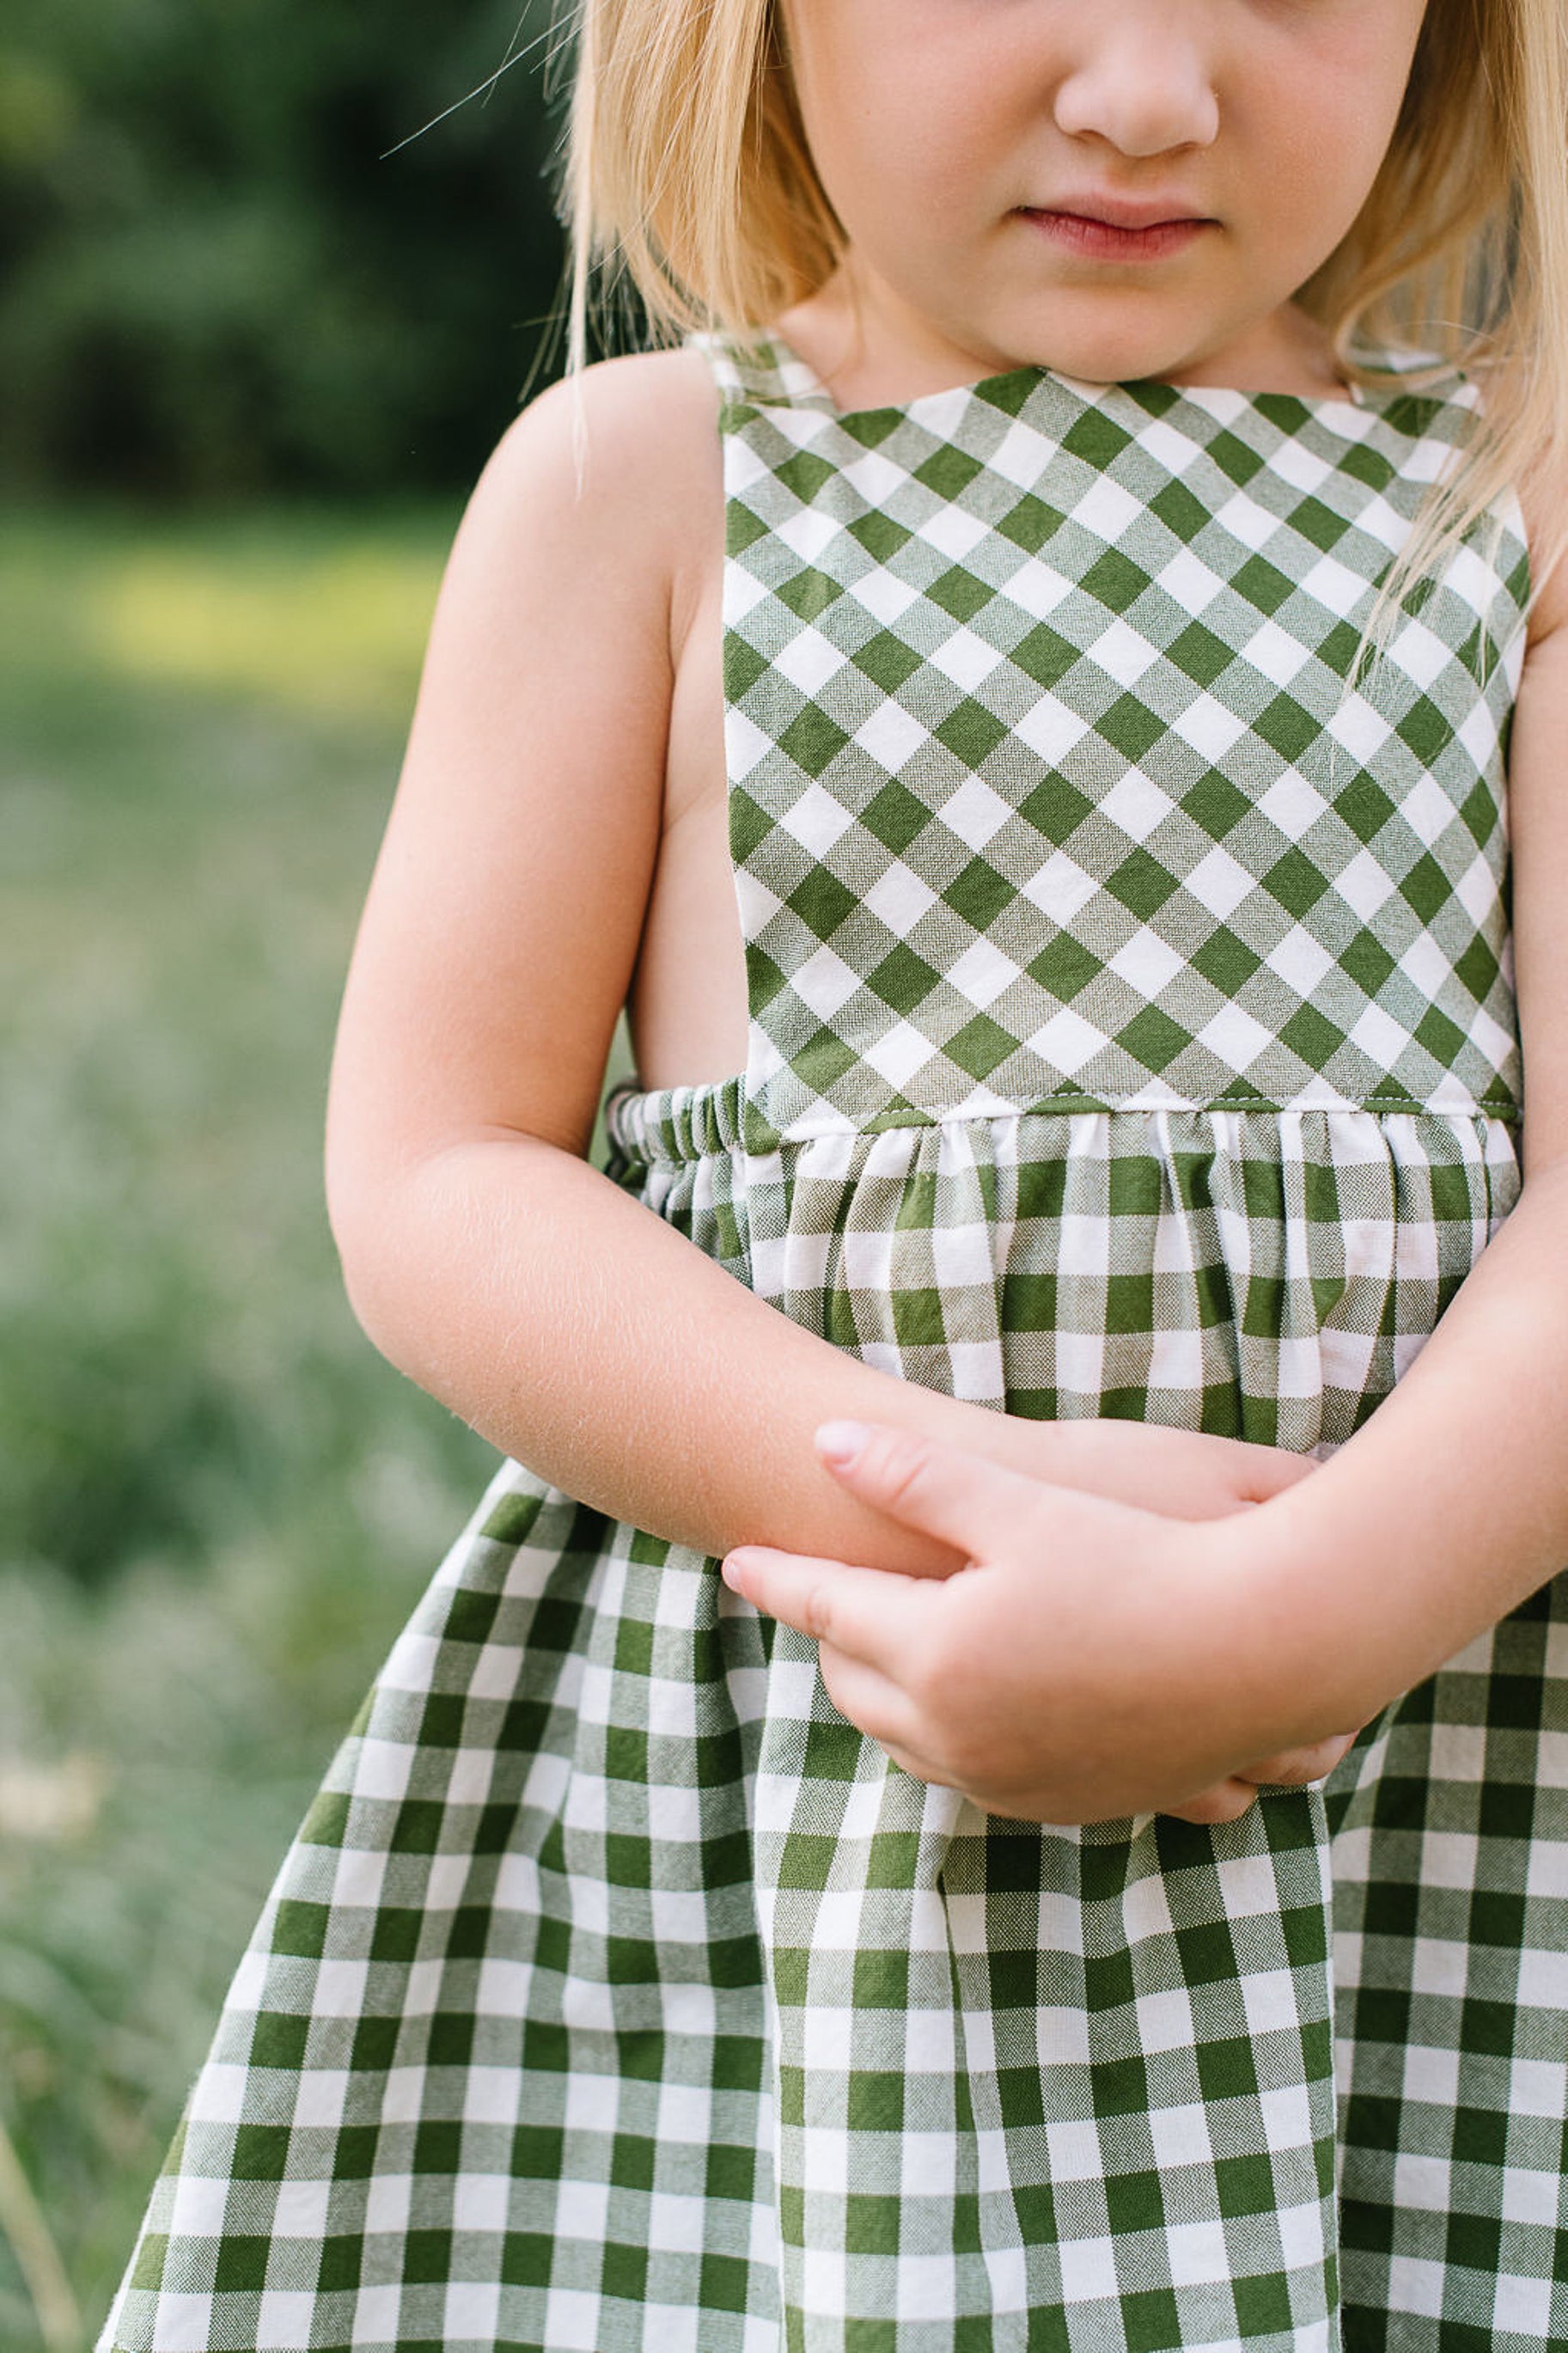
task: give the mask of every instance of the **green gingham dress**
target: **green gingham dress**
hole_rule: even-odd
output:
[[[701,1556],[605,1518],[508,1462],[394,1651],[283,1867],[195,2087],[105,2345],[178,2353],[1156,2353],[1163,2348],[1528,2353],[1568,2342],[1568,1694],[1563,1590],[1552,1585],[1370,1727],[1324,1788],[1268,1791],[1240,1821],[1211,1829],[1150,1815],[1066,1830],[1005,1821],[908,1777],[836,1715],[806,1641],[759,1620]],[[1330,401],[1145,383],[1097,387],[1037,369],[847,416],[786,348],[713,342],[727,480],[726,683],[731,838],[750,981],[749,1066],[729,1082],[614,1095],[612,1175],[783,1313],[879,1367],[1022,1416],[1139,1418],[1327,1456],[1390,1390],[1517,1198],[1521,1089],[1507,925],[1503,751],[1522,658],[1527,558],[1511,493],[1408,605],[1384,659],[1349,683],[1373,590],[1474,406],[1464,380]]]

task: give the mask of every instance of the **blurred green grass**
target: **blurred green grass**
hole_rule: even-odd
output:
[[[320,1196],[320,1124],[332,1025],[355,917],[395,779],[426,627],[456,508],[359,513],[268,511],[154,521],[121,511],[12,511],[0,532],[0,1044],[7,1113],[0,1126],[0,2113],[80,2307],[41,2325],[16,2249],[0,2232],[0,2341],[10,2353],[76,2353],[100,2324],[224,1986],[283,1847],[378,1661],[494,1465],[491,1451],[374,1356],[344,1304]]]

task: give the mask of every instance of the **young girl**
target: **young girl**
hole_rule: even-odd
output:
[[[658,321],[704,328],[689,348],[591,368],[519,419],[475,492],[442,592],[404,782],[354,959],[333,1090],[329,1187],[353,1299],[378,1345],[512,1455],[398,1645],[287,1862],[219,2028],[106,2341],[113,2347],[631,2353],[1141,2353],[1190,2346],[1515,2353],[1568,2340],[1563,2169],[1568,2051],[1568,1698],[1561,1647],[1568,1293],[1568,965],[1554,906],[1568,883],[1568,639],[1552,581],[1568,408],[1562,0],[589,0],[572,165],[579,246],[622,251]],[[611,1102],[609,1177],[584,1163],[613,1021],[628,1001],[639,1077]],[[811,1447],[824,1419],[891,1430],[837,1477]],[[1516,979],[1531,1090],[1523,1191]],[[775,1627],[719,1575],[831,1639]]]

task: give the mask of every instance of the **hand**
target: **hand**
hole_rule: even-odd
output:
[[[862,1501],[959,1549],[970,1565],[946,1579],[909,1577],[745,1546],[725,1561],[725,1579],[762,1609],[818,1640],[824,1682],[837,1706],[916,1777],[958,1788],[992,1811],[1066,1824],[1156,1810],[1206,1822],[1233,1819],[1254,1802],[1259,1781],[1314,1779],[1345,1751],[1345,1735],[1280,1747],[1257,1668],[1259,1630],[1248,1624],[1247,1564],[1233,1542],[1237,1522],[1196,1525],[1029,1479],[966,1453],[881,1428],[862,1432],[858,1449],[835,1448],[831,1425],[818,1441],[825,1461]],[[1275,1751],[1252,1767],[1237,1761],[1267,1745]]]
[[[1158,1809],[1195,1824],[1214,1824],[1237,1820],[1255,1804],[1260,1786],[1304,1787],[1327,1776],[1351,1748],[1357,1736],[1354,1731],[1282,1750],[1271,1757],[1237,1769],[1184,1802]]]
[[[1319,1468],[1315,1459],[1242,1440],[1120,1419],[1100,1419],[1031,1425],[1015,1418],[1007,1424],[1015,1468],[1062,1485],[1186,1520],[1219,1519],[1253,1508]],[[1194,1823],[1209,1824],[1236,1820],[1255,1803],[1259,1785],[1303,1786],[1328,1774],[1354,1742],[1353,1732],[1259,1759],[1166,1811]]]
[[[1121,1419],[1090,1419],[1040,1423],[1007,1416],[1000,1424],[1005,1450],[986,1450],[988,1456],[1026,1475],[1187,1521],[1221,1518],[1254,1507],[1318,1470],[1316,1460],[1268,1446],[1221,1436]]]
[[[1154,1510],[1172,1519],[1204,1520],[1231,1516],[1267,1500],[1318,1469],[1316,1460],[1247,1440],[1119,1419],[1032,1424],[1012,1417],[1006,1424],[1015,1470],[1089,1493]],[[1280,1752],[1246,1766],[1166,1811],[1194,1823],[1210,1824],[1237,1819],[1255,1804],[1259,1786],[1303,1786],[1326,1775],[1354,1743],[1354,1732]],[[824,1453],[825,1464],[844,1477],[846,1468]],[[860,1486],[863,1501],[875,1498]]]

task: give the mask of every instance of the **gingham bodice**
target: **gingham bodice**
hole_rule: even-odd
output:
[[[607,1109],[615,1174],[786,1314],[905,1378],[1037,1418],[1127,1415],[1324,1454],[1349,1436],[1405,1370],[1517,1198],[1521,1078],[1509,947],[1503,754],[1522,658],[1527,567],[1518,502],[1508,492],[1402,614],[1382,657],[1350,684],[1376,585],[1468,421],[1471,387],[1390,387],[1351,403],[1144,383],[1095,387],[1034,368],[880,410],[845,415],[782,344],[743,353],[713,340],[726,477],[725,671],[731,845],[749,970],[749,1064],[728,1082],[616,1094]]]
[[[1428,395],[1394,387],[1344,402],[1144,383],[1093,386],[1031,367],[896,406],[843,415],[803,364],[776,341],[747,353],[707,338],[721,387],[728,509],[725,667],[731,840],[749,966],[752,1029],[745,1094],[751,1133],[786,1136],[1027,1110],[1221,1106],[1518,1112],[1520,1090],[1504,890],[1503,746],[1522,659],[1527,563],[1511,494],[1480,525],[1358,686],[1346,685],[1376,582],[1468,420],[1474,388],[1458,377]]]

